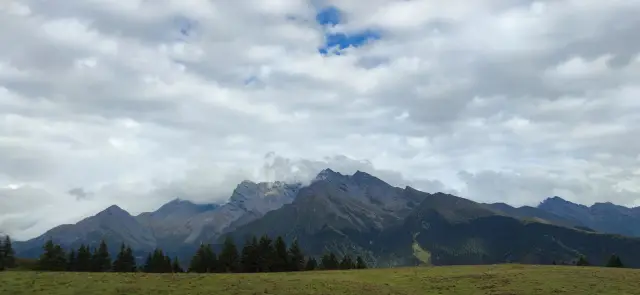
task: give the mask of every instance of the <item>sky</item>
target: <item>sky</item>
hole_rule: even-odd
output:
[[[5,0],[0,5],[0,230],[19,240],[34,237],[59,224],[76,222],[115,203],[133,214],[151,210],[176,197],[203,203],[225,201],[239,181],[306,181],[326,167],[346,174],[364,170],[396,186],[411,186],[428,192],[445,191],[480,202],[504,202],[514,205],[533,205],[554,194],[577,203],[611,202],[631,207],[640,204],[640,43],[640,0],[475,0],[335,0],[245,0],[241,1],[173,0]]]

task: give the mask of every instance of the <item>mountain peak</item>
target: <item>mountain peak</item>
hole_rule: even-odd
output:
[[[372,175],[362,171],[358,170],[353,174],[352,179],[354,180],[358,183],[365,184],[387,184],[384,181]]]
[[[124,214],[129,215],[129,213],[123,209],[118,206],[114,204],[115,205],[112,205],[101,212],[98,214],[102,214],[102,213],[110,215],[119,215]]]
[[[338,178],[345,176],[339,173],[340,172],[335,172],[335,171],[329,168],[326,168],[318,173],[314,180],[314,181],[323,180],[330,180]]]
[[[542,201],[541,204],[550,204],[554,203],[557,204],[563,204],[572,203],[558,196],[552,196],[554,197],[549,197]]]

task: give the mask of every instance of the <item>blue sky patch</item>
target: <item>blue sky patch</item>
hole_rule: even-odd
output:
[[[326,55],[331,52],[337,55],[341,55],[340,51],[345,48],[362,46],[372,40],[380,39],[380,33],[374,30],[366,30],[364,31],[351,33],[347,34],[343,33],[331,33],[327,31],[325,34],[325,44],[318,49],[321,54]],[[321,25],[327,27],[331,27],[339,24],[343,21],[343,17],[339,9],[333,6],[329,6],[319,10],[316,16],[316,21]]]

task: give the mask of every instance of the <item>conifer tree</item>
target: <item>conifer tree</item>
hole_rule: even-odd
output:
[[[242,271],[246,273],[253,273],[259,271],[258,261],[259,255],[259,245],[256,236],[253,236],[251,239],[246,241],[243,248],[241,252],[241,256],[240,261]]]
[[[577,266],[589,266],[590,264],[584,255],[581,255],[576,263]]]
[[[111,264],[111,260],[110,256],[106,242],[102,240],[99,246],[93,254],[92,259],[92,271],[97,272],[105,272],[110,271],[112,266]]]
[[[113,264],[113,272],[135,272],[137,269],[135,259],[132,252],[132,249],[128,246],[125,247],[125,243],[122,243],[121,247],[116,259]]]
[[[202,273],[206,273],[207,271],[207,267],[204,255],[204,245],[200,245],[200,246],[196,251],[196,252],[192,257],[188,268],[188,272]]]
[[[66,256],[63,249],[58,245],[53,243],[53,242],[50,238],[43,246],[43,253],[40,257],[37,264],[39,269],[45,271],[64,271],[67,267]]]
[[[339,269],[340,263],[340,262],[335,254],[331,252],[327,253],[326,253],[322,256],[321,263],[321,268],[325,270],[335,270]]]
[[[620,257],[617,255],[613,254],[609,259],[606,265],[606,267],[613,267],[620,268],[624,267],[623,263],[621,261]]]
[[[259,247],[258,248],[258,256],[257,263],[259,272],[268,272],[272,271],[274,258],[275,254],[275,250],[273,246],[272,241],[267,235],[263,235],[260,239],[258,243]]]
[[[307,260],[307,261],[304,269],[307,271],[312,271],[317,269],[318,265],[318,264],[315,258],[311,257]]]
[[[339,268],[344,270],[353,269],[355,268],[355,264],[349,255],[345,255],[341,261],[339,265]]]
[[[67,265],[66,270],[71,272],[76,271],[77,271],[77,264],[76,251],[73,249],[72,248],[68,255],[67,261]]]
[[[89,248],[83,244],[81,244],[77,252],[76,257],[76,271],[85,272],[90,271],[91,269],[91,265],[92,261],[91,260],[92,256],[91,252]]]
[[[281,272],[289,270],[289,256],[286,244],[281,236],[278,236],[274,243],[274,259],[272,267],[272,271]]]
[[[6,268],[5,264],[4,249],[3,241],[0,240],[0,271],[4,271]]]
[[[151,253],[149,253],[146,258],[145,261],[143,268],[143,272],[150,273],[153,271],[152,266],[152,257]]]
[[[208,243],[204,248],[204,256],[205,260],[206,272],[212,273],[217,272],[222,272],[222,268],[219,262],[218,256],[217,255],[213,250],[212,246]]]
[[[184,271],[180,265],[178,258],[179,257],[174,257],[172,265],[172,272],[175,273],[180,273],[184,272]]]
[[[123,270],[126,272],[135,272],[137,271],[137,267],[134,255],[132,250],[130,246],[127,246],[124,253],[124,263]]]
[[[6,235],[3,243],[0,243],[1,247],[2,256],[2,260],[5,268],[13,268],[16,266],[15,257],[15,252],[13,248],[12,243],[10,236]]]
[[[220,268],[221,272],[237,272],[239,269],[239,265],[240,261],[236,245],[230,236],[227,236],[224,242],[223,248],[218,257],[218,261]]]
[[[156,248],[153,253],[148,255],[143,269],[144,272],[153,273],[172,273],[172,266],[171,259],[163,253],[162,249]]]
[[[126,248],[124,243],[122,243],[120,249],[120,250],[115,259],[112,266],[114,272],[125,272],[125,260],[124,256],[125,254]]]
[[[190,272],[203,273],[214,272],[218,272],[218,267],[217,258],[211,247],[211,245],[202,243],[192,258],[188,270]]]
[[[288,251],[289,261],[289,271],[301,271],[305,269],[305,259],[304,255],[299,246],[297,239],[294,239]]]
[[[367,267],[367,265],[363,258],[361,256],[357,256],[356,261],[355,269],[366,269]]]

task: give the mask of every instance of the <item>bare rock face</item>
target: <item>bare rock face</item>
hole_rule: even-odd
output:
[[[270,183],[266,182],[256,183],[249,181],[243,181],[234,190],[228,202],[217,209],[199,214],[188,220],[187,225],[191,231],[190,235],[185,239],[186,244],[201,241],[212,241],[222,233],[231,231],[237,227],[262,217],[265,213],[280,208],[284,205],[293,202],[301,186],[300,184],[289,184],[282,182],[278,182]]]

